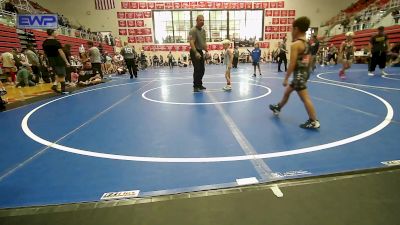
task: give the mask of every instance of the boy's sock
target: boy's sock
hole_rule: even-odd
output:
[[[64,92],[65,92],[66,84],[65,82],[60,82],[61,84],[61,91]]]

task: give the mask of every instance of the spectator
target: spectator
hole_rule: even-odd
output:
[[[171,50],[167,56],[168,60],[168,64],[171,69],[172,69],[174,65],[173,64],[173,56],[171,52]]]
[[[162,55],[159,56],[160,65],[163,66],[164,64],[164,60]]]
[[[63,50],[65,54],[67,60],[71,65],[71,46],[70,44],[66,44],[63,46]],[[67,82],[71,82],[71,76],[70,76],[72,71],[71,68],[72,67],[67,67],[66,70],[66,80]]]
[[[23,64],[17,74],[17,82],[16,87],[34,86],[35,86],[35,82],[33,82],[33,77],[31,73],[31,71],[30,64]]]
[[[320,43],[316,34],[313,34],[311,41],[310,39],[310,44],[312,60],[311,69],[313,73],[316,68],[317,55],[319,50]]]
[[[89,49],[88,51],[88,55],[90,59],[92,69],[94,70],[92,71],[96,71],[100,74],[101,78],[103,78],[102,65],[101,67],[102,62],[101,58],[101,54],[98,48],[94,46],[92,41],[88,41],[87,44]]]
[[[9,0],[5,3],[4,8],[4,10],[9,12],[18,14],[18,11],[14,4],[11,3],[11,0]]]
[[[371,59],[371,63],[368,74],[370,76],[374,76],[374,72],[377,65],[378,65],[381,70],[381,75],[386,77],[387,73],[383,70],[386,66],[386,61],[387,53],[389,45],[388,36],[385,34],[383,25],[378,28],[378,34],[375,35],[371,38],[370,43],[371,55],[372,53]]]
[[[153,66],[157,66],[158,68],[159,64],[159,59],[157,55],[154,55],[153,58]]]
[[[393,16],[395,23],[395,24],[399,24],[398,23],[400,17],[399,13],[400,14],[399,10],[397,9],[393,11],[392,11],[391,15]]]
[[[105,42],[108,46],[109,44],[109,39],[108,35],[105,35],[104,39],[105,37]]]
[[[66,90],[65,89],[66,86],[65,81],[66,71],[66,67],[69,67],[70,65],[62,49],[60,42],[56,39],[56,35],[55,30],[49,29],[47,30],[48,38],[43,42],[42,47],[48,59],[49,63],[49,65],[56,74],[57,78],[57,80],[53,83],[52,90],[56,92],[60,92],[56,88],[59,81],[61,85],[61,91],[63,94]]]
[[[11,52],[13,56],[13,59],[15,63],[15,65],[17,69],[18,70],[21,65],[22,67],[21,59],[20,61],[19,55],[18,57],[19,52],[17,48],[13,48],[12,52]]]
[[[5,52],[3,53],[2,53],[0,58],[0,62],[2,62],[3,66],[4,75],[6,75],[7,79],[10,83],[14,83],[12,82],[16,79],[13,77],[13,73],[16,71],[14,58],[13,54],[9,52]]]
[[[34,76],[34,79],[35,83],[39,83],[39,82],[41,78],[40,66],[40,62],[39,58],[33,50],[33,45],[29,44],[28,43],[27,48],[25,51],[26,57],[27,55],[28,62],[31,66],[32,71]]]
[[[234,48],[233,53],[233,68],[238,68],[237,65],[238,65],[239,53],[238,47],[237,44]]]
[[[6,101],[2,99],[2,95],[3,96],[7,94],[7,92],[4,87],[0,79],[0,111],[2,111],[6,109],[6,105],[7,103]]]
[[[260,77],[262,75],[259,63],[261,56],[261,49],[259,47],[259,43],[255,43],[254,49],[250,52],[247,48],[247,50],[251,55],[252,60],[252,64],[254,68],[254,72],[253,77],[256,77],[256,68],[258,68]]]
[[[110,32],[109,38],[110,42],[109,44],[112,46],[115,46],[115,43],[114,38]]]

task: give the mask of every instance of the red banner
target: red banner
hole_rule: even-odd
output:
[[[286,26],[280,26],[279,29],[280,32],[286,32],[287,28]]]
[[[136,35],[136,30],[138,29],[128,29],[128,34],[131,35]]]
[[[142,35],[151,35],[151,28],[142,28],[141,31]]]
[[[288,23],[288,19],[286,18],[280,18],[280,24],[285,24],[286,25]]]
[[[144,20],[137,20],[136,23],[136,27],[144,27]]]
[[[269,44],[271,43],[267,42],[260,42],[260,48],[269,48]]]
[[[152,40],[152,36],[146,36],[145,38],[145,42],[148,43],[152,43],[153,41]]]
[[[120,19],[124,19],[125,17],[125,12],[117,12],[117,18]]]
[[[180,2],[174,2],[174,8],[177,9],[181,9],[182,7],[182,3]]]
[[[127,30],[125,29],[119,29],[119,35],[121,35],[126,36],[127,34]]]
[[[272,32],[279,32],[279,27],[277,26],[272,26]]]
[[[272,20],[272,24],[276,25],[279,24],[279,18],[273,18]]]
[[[289,10],[289,15],[290,17],[294,17],[296,15],[295,10]]]
[[[266,18],[267,17],[271,17],[273,12],[272,10],[266,10],[265,13]]]
[[[136,38],[134,37],[128,37],[128,42],[131,43],[136,43]]]
[[[140,43],[144,43],[145,42],[145,38],[142,36],[137,36],[136,39],[137,42]]]
[[[278,10],[274,10],[273,13],[274,18],[275,17],[279,17],[280,15],[280,11]]]
[[[139,2],[139,9],[147,9],[147,2]]]
[[[128,27],[135,27],[136,25],[136,24],[135,20],[128,20],[127,23]]]
[[[186,9],[190,9],[190,3],[188,2],[183,2],[182,4],[182,8]]]
[[[284,2],[282,1],[278,2],[277,3],[277,8],[284,8]]]
[[[146,51],[151,51],[151,46],[142,46],[143,50]]]
[[[155,3],[156,10],[157,9],[164,9],[164,3]]]
[[[134,14],[136,15],[133,17],[138,18],[144,18],[144,13],[142,12],[135,12]]]
[[[281,16],[283,17],[287,17],[288,15],[288,11],[286,10],[281,10]]]
[[[147,8],[150,9],[155,9],[156,7],[155,8],[155,3],[153,2],[148,2],[147,4]]]
[[[127,24],[126,20],[119,20],[118,23],[119,27],[126,27],[127,25]]]
[[[197,7],[202,9],[206,8],[206,2],[205,1],[201,1],[197,3]]]
[[[238,5],[239,9],[245,9],[245,3],[243,2],[239,2]]]
[[[246,9],[252,9],[253,7],[253,3],[251,2],[246,2],[245,6],[246,4]]]
[[[263,3],[261,2],[254,2],[254,9],[262,9],[263,7]]]
[[[215,2],[215,8],[219,9],[222,8],[223,8],[223,6],[222,2]]]
[[[129,4],[129,8],[132,9],[138,9],[138,3],[136,2],[130,2]]]
[[[197,8],[197,2],[190,2],[190,8],[195,9]]]
[[[269,2],[263,2],[263,8],[271,8],[269,6]]]
[[[216,7],[215,2],[207,2],[207,8],[212,9],[214,9]]]
[[[173,9],[174,5],[173,6],[173,2],[166,2],[165,5],[165,9]]]
[[[295,19],[293,18],[288,18],[288,24],[293,24],[293,23]]]
[[[133,12],[126,12],[125,14],[127,19],[134,19],[135,17],[135,13]]]
[[[152,16],[152,15],[151,11],[145,11],[144,14],[144,18],[151,18]]]
[[[277,3],[275,2],[270,2],[269,4],[269,8],[277,8]]]
[[[121,8],[124,9],[129,9],[130,7],[130,6],[129,2],[121,2]]]

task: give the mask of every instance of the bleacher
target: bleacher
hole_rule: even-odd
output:
[[[377,34],[377,30],[376,28],[374,29],[368,29],[360,31],[355,32],[353,39],[355,43],[356,48],[359,49],[363,47],[364,46],[368,46],[368,44],[370,40],[373,35]],[[387,34],[389,39],[389,43],[396,43],[400,42],[400,25],[396,25],[394,26],[386,27],[385,29],[385,33]],[[341,43],[345,40],[345,34],[338,34],[340,35],[333,36],[328,42],[329,44],[333,44],[338,47],[342,44]]]
[[[10,52],[14,48],[21,49],[21,41],[17,32],[16,28],[0,24],[0,54],[4,52]],[[63,35],[58,35],[57,38],[62,45],[69,44],[71,45],[71,55],[79,55],[79,47],[82,45],[87,47],[87,41],[89,40],[79,38],[71,37]],[[47,34],[45,31],[37,30],[25,30],[34,34],[38,50],[42,50],[42,45],[43,41],[47,38]],[[112,46],[102,43],[104,51],[108,52],[109,54],[114,55],[114,49]],[[94,42],[94,46],[99,46],[99,42]]]
[[[61,35],[57,35],[57,39],[59,40],[62,45],[68,44],[71,45],[71,55],[79,55],[79,47],[82,45],[86,47],[87,47],[87,40],[79,38],[72,37]],[[45,31],[37,30],[28,30],[31,32],[35,35],[36,42],[38,50],[42,50],[42,44],[47,37],[48,36],[46,32]],[[114,50],[112,46],[102,43],[103,47],[103,50],[111,54],[112,55],[114,55]],[[95,47],[99,45],[99,43],[97,42],[93,42]]]
[[[18,37],[18,35],[15,28],[0,24],[0,54],[4,52],[9,52],[13,49],[11,48],[19,48],[21,47],[20,40]]]

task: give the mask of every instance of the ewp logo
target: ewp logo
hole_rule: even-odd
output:
[[[19,14],[17,17],[17,28],[22,29],[57,29],[58,23],[58,16],[55,14]]]

